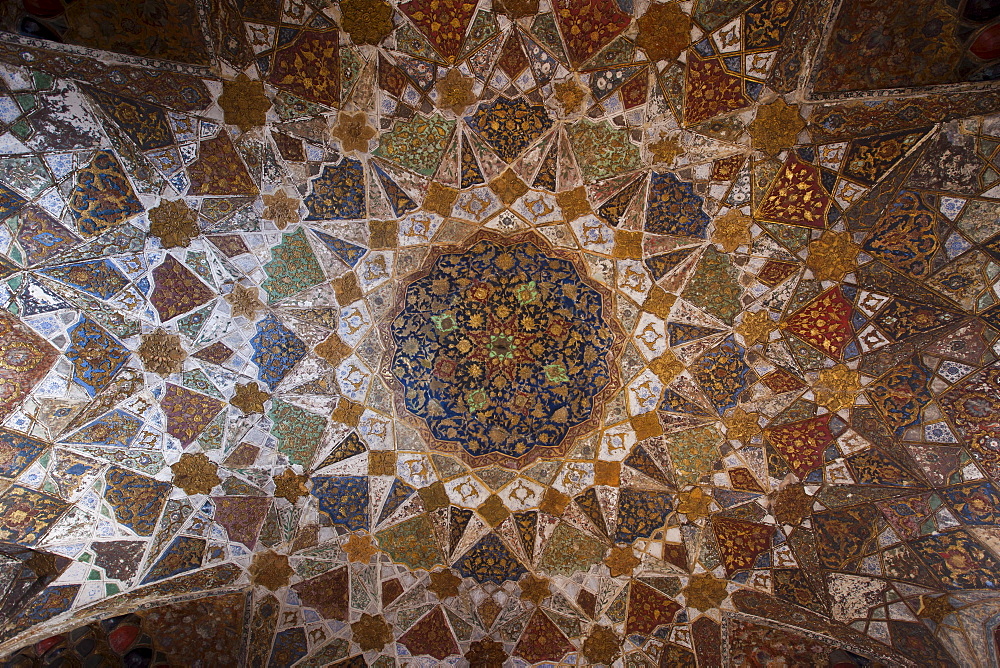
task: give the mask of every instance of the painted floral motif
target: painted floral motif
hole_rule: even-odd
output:
[[[433,2],[426,0],[411,0],[398,5],[399,10],[407,15],[431,42],[437,52],[451,61],[457,56],[476,5],[459,0],[448,0]]]
[[[604,297],[584,282],[570,261],[549,256],[532,242],[504,245],[482,240],[464,252],[445,255],[436,260],[426,275],[407,286],[402,312],[393,320],[392,332],[396,348],[391,371],[404,387],[406,409],[425,420],[435,440],[456,446],[474,461],[528,462],[541,454],[536,448],[563,448],[569,431],[590,419],[595,401],[611,380],[608,362],[614,340],[613,332],[603,323]]]
[[[406,168],[426,176],[433,174],[444,152],[453,131],[455,122],[438,115],[428,117],[416,116],[407,121],[400,121],[388,132],[381,135],[379,146],[374,154],[397,163]]]
[[[554,5],[557,19],[565,39],[567,52],[574,67],[579,67],[601,48],[607,44],[628,26],[631,18],[616,5],[608,0],[562,0]]]
[[[126,363],[130,352],[119,342],[95,322],[83,316],[70,330],[71,343],[66,352],[66,356],[74,366],[74,382],[81,386],[92,396],[105,389]]]
[[[351,219],[363,218],[365,211],[365,199],[361,190],[364,183],[364,176],[361,162],[346,157],[337,166],[325,165],[317,178],[312,180],[311,193],[304,198],[304,203],[309,211],[308,220]]]
[[[340,87],[339,32],[335,30],[303,30],[292,40],[283,44],[275,53],[274,62],[270,69],[269,81],[280,89],[311,102],[332,107],[338,106],[341,94]]]
[[[142,206],[125,175],[120,162],[111,151],[97,151],[87,167],[77,173],[75,185],[69,199],[69,205],[81,233],[84,237],[92,237],[107,229],[115,227],[142,211]]]
[[[639,165],[639,154],[638,147],[632,144],[625,132],[613,129],[606,124],[598,124],[588,120],[584,120],[567,128],[573,148],[586,180],[591,182],[634,169]]]
[[[306,236],[305,229],[300,227],[293,232],[282,235],[282,242],[272,250],[272,260],[263,266],[268,278],[261,285],[267,293],[269,302],[278,301],[319,283],[325,278]],[[253,306],[251,300],[249,304],[236,301],[244,314],[253,314]],[[255,294],[242,297],[245,301]],[[252,293],[256,293],[256,288],[251,288]]]
[[[467,120],[472,128],[494,149],[499,157],[507,162],[511,162],[523,151],[552,127],[552,121],[543,107],[527,104],[521,97],[515,100],[499,97],[490,105],[481,104],[475,113]]]

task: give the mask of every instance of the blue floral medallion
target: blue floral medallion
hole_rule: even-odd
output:
[[[390,372],[403,385],[405,409],[424,420],[439,447],[460,453],[474,465],[504,464],[520,467],[542,455],[563,453],[573,434],[590,421],[607,388],[613,385],[612,361],[616,335],[605,319],[605,296],[585,281],[572,262],[523,239],[507,242],[483,238],[462,252],[442,255],[406,287],[400,311],[390,326],[395,347]]]

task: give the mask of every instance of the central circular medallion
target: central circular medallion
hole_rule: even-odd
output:
[[[406,284],[398,312],[390,326],[395,348],[389,372],[402,384],[405,409],[423,420],[438,449],[456,453],[473,466],[499,464],[520,468],[541,456],[561,456],[573,438],[599,420],[599,406],[608,392],[617,389],[617,379],[611,368],[616,334],[605,320],[606,293],[584,280],[571,260],[522,237],[510,240],[480,239],[461,252],[443,254],[430,262],[429,267]]]

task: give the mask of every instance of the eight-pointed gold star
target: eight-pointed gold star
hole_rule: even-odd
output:
[[[689,583],[683,590],[688,607],[695,608],[703,612],[710,610],[719,606],[728,596],[726,580],[719,579],[709,573],[691,576]]]
[[[251,321],[255,320],[257,312],[264,308],[264,304],[260,300],[258,290],[255,286],[244,286],[240,284],[236,284],[231,292],[224,297],[230,305],[233,318],[241,316]]]
[[[308,490],[306,486],[307,476],[303,475],[297,474],[292,469],[288,469],[273,478],[275,485],[274,497],[279,498],[283,498],[293,504],[301,497],[308,495]]]
[[[774,322],[767,310],[752,312],[744,312],[741,323],[734,328],[735,332],[743,337],[746,346],[749,347],[759,343],[766,343],[771,332],[777,328],[777,323]]]
[[[374,544],[371,536],[365,534],[351,533],[347,541],[343,544],[343,548],[350,561],[354,563],[368,563],[372,556],[378,552],[378,548]]]
[[[140,345],[137,352],[146,370],[160,375],[164,377],[182,370],[184,361],[187,357],[187,353],[182,348],[179,335],[169,334],[163,329],[158,329],[151,333],[142,335]]]
[[[705,492],[701,487],[694,486],[692,489],[678,493],[679,501],[676,508],[677,512],[685,515],[689,521],[700,519],[708,516],[711,505],[713,501],[713,497]]]
[[[340,141],[343,150],[348,153],[353,152],[364,153],[368,151],[369,141],[376,135],[376,131],[367,122],[366,113],[360,112],[356,114],[340,113],[337,124],[331,129],[331,134]]]
[[[431,584],[426,588],[433,592],[442,600],[458,595],[462,579],[454,574],[450,569],[443,569],[430,573]]]
[[[661,133],[660,138],[656,141],[648,144],[648,149],[655,163],[662,163],[670,167],[673,164],[676,158],[684,153],[684,148],[680,143],[679,138],[666,136],[665,133]]]
[[[182,489],[187,495],[200,494],[207,494],[222,481],[217,474],[218,466],[203,453],[183,453],[175,464],[171,465],[173,476],[173,484]]]
[[[787,104],[784,99],[779,97],[769,104],[759,107],[755,118],[748,128],[754,147],[762,150],[771,155],[775,155],[784,149],[794,145],[799,134],[806,126],[805,120],[801,117],[798,106]]]
[[[737,209],[732,209],[714,221],[714,231],[712,235],[712,241],[720,246],[726,253],[732,253],[740,246],[749,244],[751,240],[751,235],[750,231],[754,221],[751,217],[744,214]]]
[[[837,411],[852,406],[861,388],[860,374],[841,363],[829,368],[821,369],[818,374],[818,378],[813,387],[816,402],[832,411]]]
[[[530,573],[519,582],[521,591],[520,598],[531,602],[538,606],[543,600],[551,595],[548,579]]]
[[[438,94],[438,108],[450,110],[457,115],[461,115],[466,108],[475,102],[477,98],[473,91],[476,80],[462,76],[459,70],[455,68],[437,82],[436,86]]]
[[[277,553],[271,550],[268,550],[254,554],[249,572],[253,584],[262,586],[272,591],[276,590],[288,584],[290,576],[294,574],[294,570],[290,567],[287,555]]]
[[[300,221],[299,206],[301,201],[293,197],[289,197],[283,189],[279,189],[274,193],[261,196],[265,206],[262,214],[262,218],[273,221],[278,229],[285,229],[289,224],[293,224]]]
[[[759,414],[755,412],[747,412],[741,406],[737,406],[728,416],[724,418],[724,423],[726,427],[726,435],[728,439],[741,441],[744,445],[749,445],[752,438],[761,432],[761,428],[759,424]]]
[[[642,562],[635,556],[631,547],[621,546],[617,546],[612,548],[609,554],[604,560],[604,564],[608,566],[611,577],[616,577],[629,574]]]
[[[264,413],[264,402],[271,399],[271,395],[261,390],[257,383],[251,382],[245,384],[237,383],[234,397],[230,400],[230,404],[238,408],[245,414]]]
[[[843,280],[847,274],[854,271],[860,248],[853,243],[848,232],[825,231],[820,238],[810,242],[808,255],[805,262],[806,266],[813,272],[813,276],[818,280],[825,280],[838,282]]]
[[[159,238],[162,248],[188,247],[192,239],[198,236],[200,232],[197,222],[197,213],[180,200],[173,201],[162,198],[159,205],[149,210],[148,215],[150,222],[150,234]]]
[[[250,80],[245,74],[240,74],[235,81],[223,81],[223,94],[218,99],[219,106],[223,109],[226,123],[236,125],[244,132],[254,128],[264,125],[266,121],[266,112],[271,108],[272,104],[265,93],[263,83],[259,81]]]

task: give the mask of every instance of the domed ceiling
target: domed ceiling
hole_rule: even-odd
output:
[[[702,0],[656,3],[645,0],[15,0],[0,15],[0,322],[0,660],[3,666],[492,666],[996,666],[1000,546],[1000,90],[1000,4],[991,0]]]

